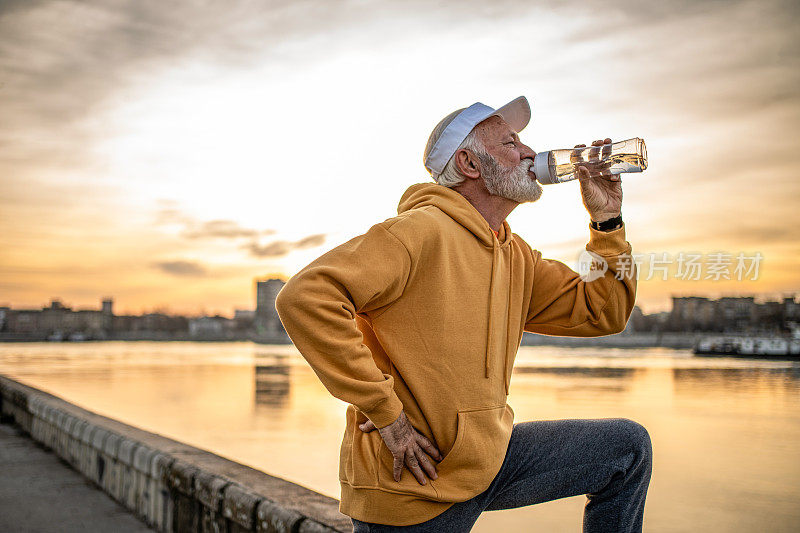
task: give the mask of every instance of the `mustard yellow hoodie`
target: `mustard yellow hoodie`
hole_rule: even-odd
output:
[[[497,238],[482,215],[460,193],[432,182],[411,185],[399,200],[398,215],[373,226],[366,232],[323,254],[291,278],[277,296],[276,307],[283,324],[294,344],[332,395],[350,404],[346,411],[346,426],[340,452],[341,513],[363,521],[399,526],[419,523],[435,517],[456,502],[469,499],[487,489],[503,463],[515,416],[506,401],[515,356],[524,330],[549,335],[589,337],[612,334],[623,330],[635,303],[636,276],[615,277],[621,257],[632,252],[623,227],[610,232],[591,231],[587,249],[605,257],[610,269],[599,279],[585,283],[575,271],[559,261],[544,259],[504,223]],[[421,486],[406,468],[399,483],[392,476],[393,458],[377,430],[365,434],[356,426],[370,419],[379,428],[392,423],[403,409],[414,428],[434,442],[444,457],[437,465],[438,478]]]

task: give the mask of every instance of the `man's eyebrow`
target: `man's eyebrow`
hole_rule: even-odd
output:
[[[517,133],[512,131],[509,135],[515,142],[519,142],[519,137]]]

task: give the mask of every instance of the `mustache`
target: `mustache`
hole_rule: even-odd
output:
[[[519,176],[527,176],[527,173],[532,169],[533,165],[533,160],[529,159],[522,159],[519,164],[510,171],[511,174]]]

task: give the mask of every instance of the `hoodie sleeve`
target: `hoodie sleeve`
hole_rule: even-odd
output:
[[[393,389],[393,377],[382,372],[376,365],[355,321],[356,314],[376,310],[393,302],[403,293],[411,268],[411,259],[406,247],[381,223],[370,228],[366,234],[356,237],[324,254],[305,267],[288,281],[276,297],[276,309],[283,324],[292,341],[330,393],[338,399],[354,405],[378,427],[389,425],[398,417],[403,406]]]
[[[625,225],[607,233],[590,228],[590,240],[585,249],[601,256],[609,264],[602,276],[592,281],[584,281],[579,274],[560,261],[541,258],[541,252],[534,250],[534,275],[531,299],[524,331],[557,336],[592,337],[622,332],[634,307],[637,283],[636,267],[631,255],[632,246],[625,239]]]

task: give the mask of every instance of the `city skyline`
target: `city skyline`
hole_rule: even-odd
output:
[[[285,284],[284,280],[272,278],[265,280],[256,280],[256,309],[236,309],[233,318],[219,315],[185,316],[161,313],[134,315],[115,313],[113,297],[103,298],[100,309],[74,309],[57,299],[51,300],[50,305],[39,309],[17,309],[0,306],[0,341],[138,341],[252,341],[257,343],[282,344],[291,342],[278,315],[275,303],[279,293]],[[671,311],[645,314],[639,306],[634,307],[623,331],[618,335],[603,336],[598,339],[577,339],[527,333],[523,335],[522,344],[577,342],[579,346],[594,342],[617,343],[621,345],[644,344],[684,349],[698,341],[697,333],[721,332],[737,335],[745,334],[786,340],[789,334],[796,338],[800,330],[800,303],[794,294],[775,301],[757,302],[754,297],[726,297],[715,299],[699,296],[673,297]],[[792,350],[790,343],[779,349]]]
[[[259,301],[263,308],[265,301],[273,301],[285,279],[272,277],[265,277],[254,280],[253,300],[250,306],[231,307],[230,312],[226,312],[217,310],[188,313],[175,312],[167,306],[151,308],[136,312],[123,309],[116,312],[117,307],[113,296],[103,296],[93,303],[81,306],[74,305],[58,296],[50,297],[47,302],[40,305],[26,306],[13,305],[6,302],[0,302],[0,310],[5,308],[15,311],[38,311],[44,309],[58,308],[67,309],[75,312],[98,311],[97,302],[102,303],[101,308],[105,308],[107,303],[113,304],[115,312],[108,311],[115,316],[143,316],[149,314],[160,314],[174,316],[184,316],[189,318],[210,317],[234,318],[238,313],[254,313],[259,307]],[[784,303],[788,300],[800,305],[798,298],[800,292],[785,291],[780,293],[768,294],[747,294],[725,295],[693,294],[671,295],[667,308],[647,313],[639,304],[634,305],[646,315],[667,314],[674,311],[674,304],[676,300],[688,301],[693,300],[707,300],[712,302],[727,299],[751,300],[758,305]],[[265,300],[259,298],[260,293],[259,284],[264,288],[269,287],[269,297]],[[276,281],[281,284],[277,288],[271,284]]]
[[[681,253],[762,255],[758,279],[678,279],[674,262],[667,279],[640,279],[636,303],[649,313],[668,309],[671,295],[779,295],[800,290],[800,215],[794,205],[800,189],[793,158],[800,121],[796,4],[779,1],[619,3],[599,11],[571,1],[548,7],[519,2],[374,3],[305,1],[221,6],[143,1],[132,7],[110,0],[85,4],[62,2],[4,3],[0,8],[0,145],[0,305],[39,306],[56,296],[77,307],[90,305],[112,293],[120,309],[133,314],[164,307],[182,314],[250,307],[254,297],[253,278],[287,277],[322,253],[396,214],[397,201],[409,185],[429,180],[420,158],[431,128],[448,112],[478,100],[496,107],[522,94],[532,102],[533,120],[520,137],[535,150],[566,147],[608,136],[617,141],[639,135],[648,143],[649,169],[623,177],[623,215],[634,252],[677,257]],[[574,264],[588,239],[588,220],[576,182],[545,187],[541,201],[519,207],[507,218],[512,229],[546,257]]]

